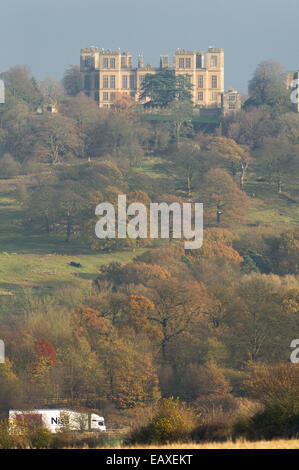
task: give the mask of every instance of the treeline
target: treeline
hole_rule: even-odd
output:
[[[10,314],[1,319],[1,332],[5,336],[8,356],[13,363],[13,369],[6,363],[7,378],[13,382],[11,393],[4,393],[2,400],[10,402],[18,391],[17,382],[21,380],[23,390],[30,389],[28,396],[32,399],[57,396],[70,399],[84,397],[105,397],[112,400],[117,406],[131,406],[153,399],[161,394],[180,396],[187,400],[196,400],[207,395],[225,395],[233,389],[237,394],[242,394],[242,371],[248,360],[273,365],[281,361],[288,361],[290,354],[290,342],[298,324],[299,292],[298,275],[298,250],[299,236],[297,232],[284,234],[275,239],[267,239],[267,243],[256,233],[246,239],[246,248],[252,257],[250,263],[239,254],[243,251],[242,242],[225,230],[207,228],[204,248],[195,254],[184,250],[179,245],[171,248],[158,248],[146,252],[127,265],[113,264],[101,267],[93,294],[72,311],[38,304],[25,309],[23,314],[14,314],[12,305]],[[277,272],[277,259],[281,260],[281,267],[275,275],[271,269]],[[297,266],[293,263],[297,253]]]

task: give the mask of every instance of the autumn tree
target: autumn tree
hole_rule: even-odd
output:
[[[6,154],[1,158],[0,159],[0,172],[1,178],[10,178],[15,176],[19,174],[21,168],[19,162],[14,159],[11,154]]]
[[[123,324],[122,328],[132,328],[136,334],[144,334],[154,342],[159,338],[159,328],[152,324],[149,319],[154,313],[155,309],[153,302],[146,297],[142,295],[129,295],[126,299],[123,312],[124,312],[122,323]]]
[[[264,178],[265,176],[269,184],[275,184],[278,193],[283,192],[283,182],[286,181],[296,173],[296,159],[297,161],[296,149],[293,145],[287,142],[285,138],[280,136],[281,137],[276,137],[265,139],[263,144],[256,152],[256,169]]]
[[[69,96],[75,96],[83,90],[82,76],[81,75],[79,66],[75,65],[72,65],[65,71],[62,83],[66,92]]]
[[[285,113],[279,116],[277,120],[278,133],[281,138],[286,138],[291,145],[295,145],[299,143],[299,116],[295,113]]]
[[[67,158],[77,155],[82,147],[75,123],[72,119],[59,114],[57,115],[49,115],[37,116],[32,120],[31,131],[24,140],[24,144],[28,149],[27,157],[48,162],[52,165],[56,164]]]
[[[220,156],[220,158],[226,159],[232,163],[236,163],[240,168],[240,189],[244,189],[244,184],[248,168],[251,161],[251,157],[246,148],[242,147],[236,143],[233,139],[229,139],[224,137],[216,137],[211,140],[209,147],[210,151],[215,153]]]
[[[175,163],[183,174],[184,174],[186,183],[187,191],[188,196],[191,197],[193,186],[192,188],[193,179],[195,175],[196,171],[198,171],[201,165],[200,154],[200,147],[186,142],[179,145],[177,150],[174,155],[174,159]]]
[[[95,101],[89,99],[84,93],[80,92],[80,93],[65,100],[60,107],[62,113],[69,118],[73,119],[76,123],[80,140],[82,145],[81,154],[89,160],[99,155],[95,154],[94,133],[96,128],[98,133],[100,127],[103,126],[103,117],[100,112],[99,108],[95,102]]]
[[[180,142],[183,130],[191,132],[193,128],[192,124],[193,108],[191,103],[187,101],[175,101],[170,105],[171,119],[170,121],[173,135],[176,144],[178,145]]]
[[[0,406],[1,410],[6,410],[15,408],[21,405],[22,407],[22,391],[21,382],[18,377],[14,370],[12,362],[6,357],[4,364],[1,364],[0,371]]]
[[[7,153],[11,154],[17,161],[22,162],[25,158],[28,146],[28,141],[27,137],[31,129],[31,124],[32,112],[29,104],[24,101],[15,101],[11,102],[5,103],[3,110],[0,107],[0,118],[1,122],[0,131],[0,148],[4,154]],[[30,144],[28,151],[30,151]]]
[[[109,380],[109,389],[108,396],[118,408],[130,408],[147,403],[154,402],[160,398],[158,378],[152,358],[144,342],[140,343],[137,338],[134,340],[117,336],[105,344],[105,349],[103,352],[104,363]]]
[[[34,230],[41,231],[45,231],[49,236],[54,229],[54,225],[57,220],[57,203],[56,194],[50,186],[44,186],[41,188],[37,188],[34,192],[30,197],[28,207],[27,216],[23,222],[24,229]]]
[[[287,364],[283,363],[271,366],[263,364],[258,364],[250,363],[248,369],[248,376],[246,382],[246,387],[250,396],[260,402],[268,408],[272,409],[277,405],[286,415],[298,413],[299,401],[299,370],[297,366],[293,364]]]
[[[27,103],[35,110],[40,104],[42,100],[42,96],[38,88],[38,85],[35,79],[32,75],[30,69],[26,66],[16,66],[11,68],[6,72],[2,75],[6,86],[6,93],[11,95],[14,100],[23,101]]]
[[[285,289],[280,279],[275,276],[268,276],[264,274],[253,273],[243,276],[235,292],[235,300],[231,302],[230,311],[226,318],[226,322],[234,333],[230,336],[227,330],[227,340],[233,356],[238,352],[238,363],[249,361],[257,362],[264,361],[275,362],[280,357],[287,358],[288,354],[286,350],[291,336],[291,332],[294,327],[294,317],[284,310],[281,304],[283,300],[283,293]]]
[[[116,93],[112,104],[111,108],[114,112],[121,113],[125,115],[129,118],[133,117],[135,113],[135,103],[133,99],[128,95],[121,93]]]
[[[299,270],[299,230],[287,230],[279,235],[278,237],[268,237],[267,242],[270,247],[270,255],[272,262],[273,266],[275,266],[275,272],[281,275],[292,274],[298,274]]]
[[[46,77],[46,78],[39,82],[39,89],[43,96],[45,102],[48,103],[58,104],[63,98],[64,96],[64,89],[62,83],[58,81],[51,77]]]
[[[249,103],[258,106],[264,105],[273,106],[282,106],[286,107],[291,105],[289,94],[285,86],[283,76],[283,68],[279,62],[272,60],[268,60],[260,63],[257,67],[252,78],[249,82],[248,88],[250,97],[249,99]]]
[[[185,373],[184,378],[185,397],[191,399],[197,399],[201,400],[215,398],[220,398],[228,395],[231,390],[230,384],[225,377],[221,368],[211,361],[205,365],[201,365],[194,363],[189,364]]]
[[[183,282],[173,279],[161,281],[153,281],[149,284],[153,291],[151,299],[155,306],[155,313],[148,318],[158,325],[162,333],[161,340],[161,348],[162,362],[165,364],[167,360],[167,350],[170,342],[174,340],[187,330],[192,328],[199,320],[201,314],[204,311],[208,296],[204,286],[194,281]]]
[[[221,122],[223,135],[231,139],[232,139],[240,145],[245,145],[252,149],[259,147],[262,143],[265,137],[268,137],[274,134],[276,130],[275,122],[270,119],[268,115],[262,112],[262,110],[256,107],[249,107],[248,109],[242,110],[236,114],[230,114],[223,118]]]
[[[84,305],[79,305],[74,311],[72,315],[72,320],[74,327],[74,332],[78,338],[84,335],[88,338],[90,344],[95,347],[98,341],[104,337],[109,330],[109,321],[105,320],[105,317],[99,311],[94,308]]]
[[[56,359],[56,354],[55,349],[51,343],[50,343],[45,339],[41,339],[35,343],[34,346],[34,350],[37,357],[38,358],[45,358],[51,365],[55,365]]]
[[[244,192],[239,189],[232,179],[231,176],[222,169],[217,168],[211,170],[206,174],[203,185],[201,186],[199,194],[201,201],[205,204],[206,210],[206,217],[210,217],[215,213],[217,224],[224,223],[224,224],[241,222],[244,220],[246,212],[248,199]]]
[[[57,218],[62,230],[65,232],[66,237],[66,241],[69,242],[71,236],[77,231],[79,231],[81,214],[82,214],[83,201],[82,197],[75,192],[72,188],[66,188],[64,189],[59,189],[57,196],[58,201],[57,208]]]

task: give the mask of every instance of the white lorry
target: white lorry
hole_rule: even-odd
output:
[[[65,428],[75,431],[100,431],[105,432],[106,428],[104,418],[96,414],[92,413],[58,409],[37,409],[28,411],[20,410],[9,410],[9,422],[12,424],[32,423],[37,425],[41,425],[49,429],[52,433],[56,433]]]

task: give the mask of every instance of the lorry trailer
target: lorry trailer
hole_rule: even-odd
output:
[[[79,412],[70,410],[56,409],[36,409],[32,410],[9,410],[9,424],[33,424],[43,426],[50,430],[52,433],[56,433],[66,428],[73,431],[98,431],[105,432],[106,428],[104,418],[94,413],[84,412]]]

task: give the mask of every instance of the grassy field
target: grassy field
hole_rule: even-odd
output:
[[[123,263],[129,262],[143,250],[108,253],[91,252],[80,240],[71,240],[68,244],[62,239],[40,235],[25,235],[20,229],[18,223],[24,215],[22,207],[15,198],[15,187],[19,180],[30,185],[34,176],[25,178],[21,176],[14,180],[0,180],[0,295],[11,295],[20,290],[28,288],[41,295],[49,294],[62,287],[74,287],[87,288],[96,277],[100,266],[115,261]],[[247,221],[247,227],[260,225],[274,227],[277,231],[299,226],[299,215],[298,206],[299,197],[298,184],[284,187],[285,193],[278,194],[274,185],[257,181],[253,172],[248,178],[245,189],[249,197],[249,207]],[[140,171],[153,178],[170,176],[179,180],[179,175],[175,175],[172,165],[157,157],[152,157],[144,161]],[[75,268],[70,265],[71,261],[82,264],[82,268]],[[241,226],[239,232],[245,230],[246,226]]]
[[[166,445],[159,446],[155,445],[149,446],[142,446],[122,447],[120,448],[137,449],[169,449],[173,450],[178,449],[241,449],[299,449],[299,439],[286,440],[280,439],[281,440],[261,441],[253,442],[241,440],[235,442],[229,441],[222,443],[205,443],[199,444],[191,442],[189,443],[177,443]]]
[[[78,240],[73,240],[67,243],[64,240],[40,235],[26,235],[21,232],[17,223],[24,214],[21,206],[17,203],[13,193],[5,194],[1,193],[0,198],[0,295],[11,295],[25,288],[33,289],[33,292],[44,295],[63,287],[80,285],[81,287],[89,285],[91,280],[95,279],[100,266],[115,261],[126,263],[144,250],[128,251],[123,251],[115,253],[96,253],[91,251]],[[82,264],[82,268],[75,268],[70,265],[71,261]]]
[[[282,230],[294,227],[299,227],[299,180],[294,180],[292,184],[287,181],[284,182],[282,194],[278,194],[276,185],[268,183],[264,181],[258,181],[254,173],[249,173],[247,181],[245,185],[245,190],[249,198],[249,207],[247,215],[247,225],[262,225],[272,227],[278,230]],[[174,177],[179,185],[181,178],[170,163],[161,158],[153,157],[144,161],[140,171],[154,178],[163,176]],[[238,174],[235,178],[236,184],[240,184]]]

